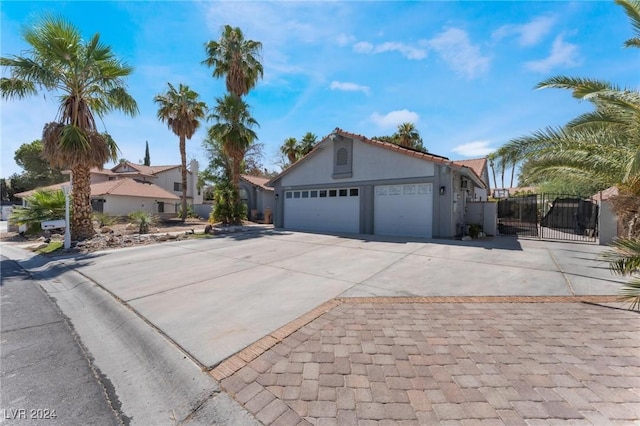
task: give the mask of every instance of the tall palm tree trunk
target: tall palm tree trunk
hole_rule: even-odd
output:
[[[92,216],[90,179],[90,167],[79,165],[72,168],[72,207],[71,234],[73,239],[84,239],[89,238],[94,235]]]
[[[182,194],[181,207],[182,205],[181,214],[181,219],[183,222],[186,221],[187,213],[187,180],[186,157],[186,139],[184,135],[180,135],[179,147],[181,158],[181,164]]]

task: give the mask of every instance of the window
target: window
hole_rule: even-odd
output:
[[[288,199],[292,198],[292,192],[286,192],[285,197],[286,195],[287,200]]]
[[[329,190],[329,197],[336,197],[337,195],[337,190],[333,189],[331,190]]]
[[[309,198],[309,191],[303,191],[301,192],[302,198]]]
[[[359,194],[359,192],[358,188],[351,188],[349,191],[349,195],[352,196],[356,196],[356,198]]]
[[[300,197],[300,191],[295,191],[294,194],[294,198],[299,199]]]
[[[182,186],[180,182],[174,182],[173,186],[174,188],[173,190],[177,192],[183,191],[182,190]]]
[[[157,212],[160,213],[164,213],[164,202],[157,202],[158,208]]]
[[[318,196],[318,192],[317,190],[314,190],[310,191],[310,197],[313,198],[317,198]]]
[[[320,198],[324,198],[327,197],[327,190],[320,190],[319,192],[319,196]]]
[[[339,196],[342,197],[346,197],[348,193],[347,189],[340,189],[339,192]]]

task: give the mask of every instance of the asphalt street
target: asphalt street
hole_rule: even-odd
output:
[[[0,423],[11,425],[34,425],[38,424],[57,425],[119,425],[126,421],[115,412],[108,400],[109,384],[106,378],[97,379],[100,373],[93,367],[76,339],[75,334],[55,305],[38,284],[13,260],[0,255],[1,275],[0,293],[1,299],[1,309],[0,382]],[[115,400],[111,403],[117,407],[119,401]]]

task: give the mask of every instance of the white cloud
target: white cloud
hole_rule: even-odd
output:
[[[407,44],[398,42],[385,42],[378,45],[374,45],[368,42],[359,42],[354,44],[353,50],[358,53],[376,54],[395,51],[406,57],[407,59],[416,60],[424,59],[427,55],[427,50],[411,46]]]
[[[376,112],[371,115],[371,120],[381,128],[392,128],[396,127],[400,124],[407,122],[415,123],[419,120],[419,116],[417,113],[410,111],[406,109],[388,112],[386,115],[382,115]]]
[[[370,88],[367,86],[359,85],[355,83],[348,82],[344,82],[332,81],[330,85],[330,90],[351,91],[361,91],[369,96],[370,93]]]
[[[488,57],[482,55],[478,46],[471,43],[468,35],[465,31],[455,28],[450,28],[424,43],[437,52],[440,56],[457,74],[463,75],[470,79],[484,73],[488,70],[490,61]]]
[[[464,157],[470,158],[477,157],[483,157],[494,151],[496,149],[489,147],[490,141],[475,141],[465,144],[459,145],[453,148],[452,151]]]
[[[345,46],[355,41],[355,37],[350,35],[343,34],[341,33],[336,37],[336,41],[338,45],[343,46]]]
[[[374,47],[371,43],[365,42],[359,42],[354,44],[353,49],[356,53],[373,53],[374,49]]]
[[[556,17],[550,16],[540,16],[525,24],[519,25],[506,25],[499,28],[492,34],[493,38],[499,40],[510,35],[517,35],[519,44],[523,46],[532,46],[536,44],[545,36],[550,32],[552,27],[556,21]]]
[[[549,56],[541,60],[535,61],[531,61],[524,64],[526,68],[535,72],[546,73],[550,72],[552,69],[560,67],[573,67],[579,65],[580,61],[577,45],[563,41],[563,35],[558,35],[554,41]]]

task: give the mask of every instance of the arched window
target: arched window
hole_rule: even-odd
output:
[[[339,148],[341,149],[338,149],[337,154],[336,153],[337,160],[336,164],[339,166],[346,165],[348,164],[348,153],[347,149],[343,148]]]

